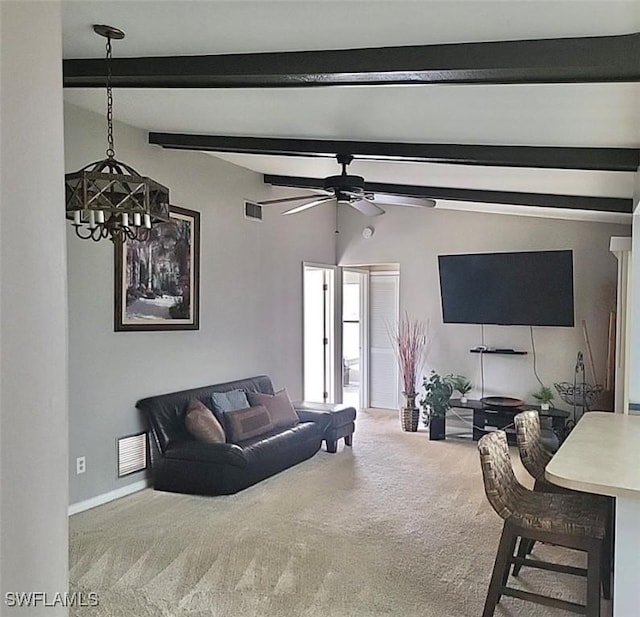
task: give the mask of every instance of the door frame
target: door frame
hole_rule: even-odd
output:
[[[374,276],[379,277],[390,276],[394,276],[398,278],[398,291],[395,300],[396,308],[396,312],[399,317],[400,313],[400,267],[396,269],[384,270],[370,270],[368,280],[370,285],[370,279]],[[399,370],[396,376],[396,408],[398,408],[400,404],[402,390]],[[368,342],[368,355],[367,362],[370,363],[370,357],[371,349],[369,339]],[[368,388],[369,399],[367,403],[370,406],[370,391]],[[368,369],[370,372],[370,364],[368,364]],[[369,303],[367,308],[369,309]]]
[[[354,272],[361,275],[360,298],[359,332],[360,340],[360,381],[359,404],[360,408],[365,408],[369,406],[369,277],[370,273],[368,269],[360,267],[344,266],[340,266],[342,280],[344,271]],[[343,307],[341,301],[339,310],[341,330],[342,330],[342,323]],[[341,346],[340,354],[342,359],[342,346]]]
[[[342,278],[340,269],[335,265],[316,262],[302,261],[301,298],[302,324],[301,337],[301,391],[304,398],[305,386],[305,334],[306,316],[304,299],[305,273],[306,269],[319,269],[331,271],[333,280],[332,286],[329,290],[333,295],[326,304],[331,313],[325,321],[330,327],[329,341],[330,351],[329,357],[331,366],[327,368],[330,383],[327,389],[328,401],[340,402],[342,398],[341,361],[337,362],[342,351],[341,314],[338,315],[337,307],[342,304]]]

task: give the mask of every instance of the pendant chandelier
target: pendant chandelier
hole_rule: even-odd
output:
[[[77,237],[98,241],[107,237],[118,244],[127,240],[147,240],[153,224],[169,221],[169,190],[154,180],[140,175],[136,170],[115,158],[113,131],[113,101],[111,81],[111,39],[124,39],[124,32],[114,27],[103,25],[93,25],[94,32],[107,39],[106,48],[107,137],[107,158],[91,163],[76,172],[65,175],[66,207],[66,218],[71,220]]]

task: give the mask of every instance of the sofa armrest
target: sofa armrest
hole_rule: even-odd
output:
[[[241,468],[247,467],[247,459],[243,450],[240,446],[234,444],[224,443],[205,443],[193,440],[182,440],[182,441],[171,443],[165,451],[164,456],[166,459],[177,460],[207,462],[218,464],[226,464]]]
[[[321,425],[324,431],[331,423],[331,413],[327,411],[314,410],[303,407],[298,407],[294,402],[294,408],[301,422],[313,422]]]

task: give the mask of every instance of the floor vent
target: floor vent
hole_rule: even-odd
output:
[[[262,206],[256,203],[249,201],[244,201],[244,215],[246,219],[257,221],[262,221],[263,219]]]
[[[144,470],[147,466],[147,445],[146,432],[129,436],[118,439],[118,477],[120,477]]]

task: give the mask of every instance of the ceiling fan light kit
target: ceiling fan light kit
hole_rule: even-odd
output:
[[[396,195],[373,193],[366,190],[366,183],[363,177],[347,173],[347,166],[353,161],[353,156],[339,153],[336,158],[338,163],[342,166],[341,174],[326,177],[323,182],[323,191],[319,193],[256,202],[261,205],[281,204],[301,200],[312,200],[284,211],[282,214],[287,215],[298,213],[319,205],[330,202],[340,205],[346,205],[369,217],[380,216],[386,212],[380,205],[396,205],[429,208],[435,206],[435,201],[431,199]]]
[[[111,40],[123,39],[125,34],[122,30],[106,25],[93,25],[94,32],[107,39],[106,47],[107,135],[107,158],[89,164],[76,172],[65,175],[66,209],[66,218],[71,220],[77,237],[97,241],[108,237],[114,242],[122,242],[128,239],[147,240],[153,223],[169,221],[169,189],[150,178],[142,176],[133,168],[115,158],[113,131],[113,102],[111,82]]]

